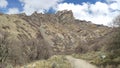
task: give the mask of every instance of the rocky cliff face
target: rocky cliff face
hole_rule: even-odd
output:
[[[24,14],[12,15],[0,14],[0,28],[2,31],[6,31],[10,33],[10,38],[13,39],[20,41],[34,39],[39,38],[39,40],[42,39],[46,42],[47,42],[49,46],[51,46],[54,52],[56,53],[65,54],[63,53],[68,53],[68,54],[76,48],[79,44],[80,43],[86,43],[90,41],[94,40],[101,37],[105,35],[112,30],[108,27],[107,26],[99,25],[94,24],[89,21],[79,20],[75,19],[73,15],[72,11],[68,11],[64,10],[65,11],[58,11],[57,13],[53,14],[46,14],[36,13],[36,12],[31,15],[32,16],[27,16]]]

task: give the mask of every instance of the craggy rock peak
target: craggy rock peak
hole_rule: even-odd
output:
[[[78,20],[74,18],[72,11],[69,11],[65,10],[63,11],[59,11],[55,14],[48,14],[36,13],[36,12],[31,15],[32,16],[27,16],[23,13],[24,14],[8,15],[1,15],[0,13],[0,28],[1,30],[9,32],[11,36],[10,37],[10,38],[18,41],[22,41],[26,40],[35,39],[44,40],[47,44],[48,42],[48,46],[51,46],[54,52],[58,54],[68,54],[72,52],[80,43],[86,43],[88,42],[96,39],[106,35],[107,33],[111,31],[111,28],[110,28],[106,26],[93,24],[93,23],[82,20]]]
[[[58,16],[59,22],[60,23],[64,24],[67,23],[74,23],[74,19],[75,21],[73,14],[71,10],[69,11],[65,10],[63,11],[58,11],[56,14],[57,18]]]

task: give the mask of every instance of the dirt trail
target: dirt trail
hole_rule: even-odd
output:
[[[66,58],[71,64],[73,68],[97,68],[97,67],[91,64],[84,60],[74,58],[70,56],[66,56]]]

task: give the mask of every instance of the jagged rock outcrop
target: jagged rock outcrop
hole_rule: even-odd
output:
[[[65,10],[63,11],[58,11],[56,14],[57,18],[58,16],[59,23],[65,24],[74,23],[74,19],[75,21],[73,14],[71,10],[69,11]]]

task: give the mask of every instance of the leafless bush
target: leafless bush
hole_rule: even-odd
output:
[[[120,27],[120,15],[117,16],[117,17],[113,19],[113,25],[116,26]]]
[[[25,42],[23,50],[28,58],[29,58],[30,61],[40,59],[47,59],[52,55],[52,51],[50,46],[42,39],[41,40],[33,39]]]
[[[6,62],[5,61],[7,58],[8,54],[8,50],[7,46],[9,43],[8,39],[9,35],[9,33],[7,32],[3,32],[5,31],[0,30],[0,63]]]
[[[22,42],[18,41],[20,42],[14,42],[11,46],[10,44],[9,51],[9,56],[10,58],[8,59],[13,60],[11,62],[15,64],[20,64],[18,65],[23,64],[36,60],[44,59],[48,59],[52,54],[52,53],[50,48],[52,48],[48,46],[50,45],[48,45],[43,41],[45,40],[32,39],[31,40],[27,40],[25,41],[24,39],[24,43],[22,40]]]
[[[5,68],[5,65],[1,63],[0,64],[0,68]]]
[[[119,26],[114,29],[114,33],[111,36],[110,40],[109,40],[109,44],[108,44],[109,46],[107,46],[107,49],[108,51],[111,51],[115,53],[116,52],[116,53],[120,54],[120,15],[119,15],[113,20],[113,23],[115,26]],[[117,50],[119,50],[119,52],[116,52]],[[115,52],[114,51],[115,51]]]
[[[85,43],[79,43],[79,44],[75,49],[75,53],[84,53],[88,52],[88,45]]]
[[[88,49],[91,51],[99,51],[100,49],[100,45],[93,45]]]
[[[50,46],[43,40],[45,39],[40,38],[42,39],[33,39],[15,40],[11,38],[9,38],[10,34],[8,32],[0,31],[0,64],[9,63],[10,63],[14,65],[18,65],[17,64],[21,65],[35,60],[46,59],[48,59],[52,54],[52,50]]]

